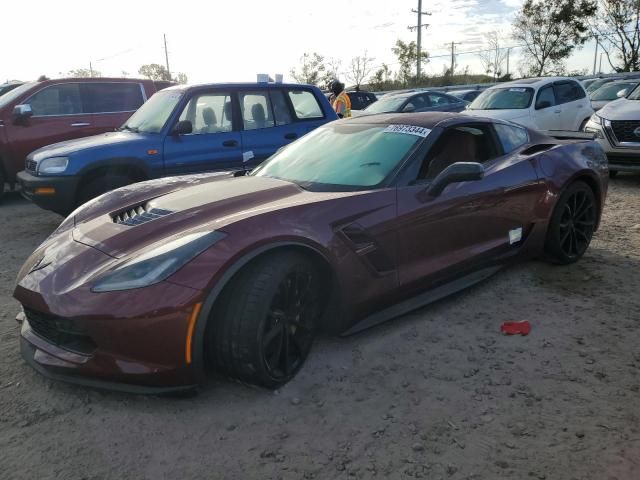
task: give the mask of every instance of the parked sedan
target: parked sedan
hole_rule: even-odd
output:
[[[472,102],[481,92],[481,90],[454,90],[449,92],[450,95],[457,97],[463,100],[468,102]]]
[[[410,91],[408,92],[390,93],[381,98],[376,102],[372,104],[362,111],[363,114],[394,113],[435,112],[460,112],[464,110],[469,103],[454,96],[439,92],[429,91]]]
[[[584,89],[578,81],[565,77],[544,77],[518,80],[513,82],[504,83],[491,87],[483,92],[469,105],[467,113],[471,115],[509,120],[531,128],[550,131],[554,130],[577,131],[582,130],[593,111]]]
[[[290,380],[302,366],[318,332],[349,334],[398,316],[479,282],[513,261],[544,256],[561,265],[575,262],[584,254],[599,223],[607,187],[608,172],[605,154],[595,141],[560,141],[507,122],[441,113],[376,115],[328,123],[278,152],[250,174],[208,174],[149,181],[107,193],[78,209],[31,255],[19,273],[14,295],[22,305],[21,354],[36,370],[52,378],[94,386],[141,392],[160,392],[193,388],[203,380],[206,367],[246,382],[274,388]]]
[[[625,97],[630,92],[640,83],[640,80],[621,80],[619,81],[611,82],[604,85],[589,95],[592,107],[594,111],[598,111],[608,103],[619,98]]]

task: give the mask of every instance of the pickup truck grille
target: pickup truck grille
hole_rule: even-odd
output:
[[[616,138],[620,142],[627,142],[640,143],[640,136],[636,136],[633,131],[639,127],[640,127],[640,120],[629,120],[627,121],[611,121],[611,127]]]
[[[129,226],[134,226],[151,221],[155,219],[163,217],[173,213],[172,211],[158,208],[153,208],[149,209],[147,204],[144,204],[129,208],[116,214],[112,218],[114,223]]]
[[[26,162],[25,168],[26,170],[31,172],[35,172],[37,167],[37,162],[31,159],[28,159]]]

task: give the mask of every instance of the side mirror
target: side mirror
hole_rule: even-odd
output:
[[[405,106],[402,111],[404,113],[410,113],[415,112],[416,109],[414,105],[408,104],[410,105]]]
[[[193,126],[190,120],[182,120],[177,123],[173,130],[173,135],[182,135],[191,134],[193,131]]]
[[[456,162],[446,168],[436,176],[427,189],[427,194],[432,197],[438,197],[449,184],[461,182],[481,180],[484,176],[484,166],[476,162]]]
[[[22,104],[20,105],[16,105],[13,110],[13,115],[16,120],[25,120],[30,117],[33,116],[33,112],[32,108],[30,104]]]
[[[546,100],[544,100],[537,103],[536,104],[535,109],[538,110],[548,108],[552,106],[550,101]]]
[[[626,97],[628,90],[627,89],[623,89],[619,91],[618,91],[616,95],[618,99],[619,98]]]

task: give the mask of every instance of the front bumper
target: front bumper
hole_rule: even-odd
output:
[[[21,188],[21,192],[24,197],[44,209],[53,211],[64,216],[71,212],[75,207],[77,193],[77,189],[80,179],[78,176],[40,177],[36,176],[26,171],[18,172],[17,179]]]
[[[602,147],[607,155],[610,170],[624,172],[640,172],[640,142],[636,144],[619,144],[609,129],[590,120],[585,127],[586,132],[595,134],[596,140]]]

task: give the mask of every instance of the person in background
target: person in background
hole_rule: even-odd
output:
[[[351,118],[351,103],[349,97],[345,91],[344,92],[345,85],[336,79],[329,83],[329,89],[333,94],[330,101],[333,108],[340,118]]]

